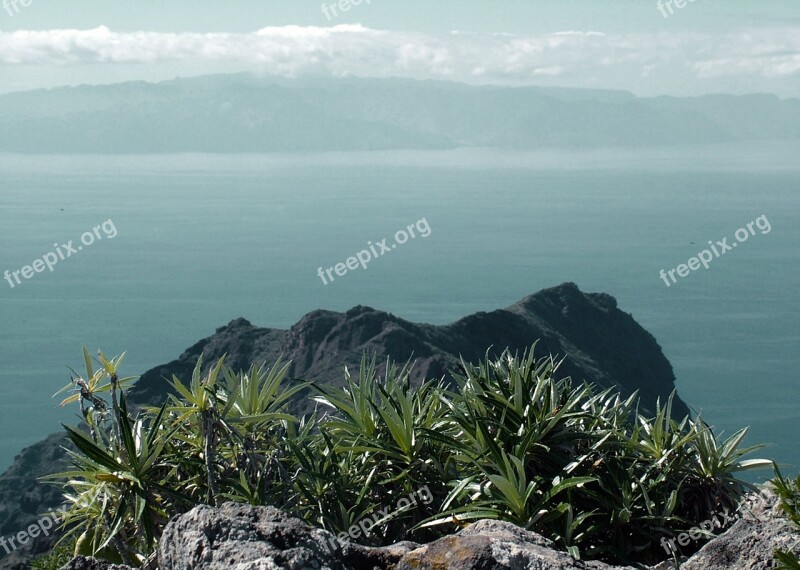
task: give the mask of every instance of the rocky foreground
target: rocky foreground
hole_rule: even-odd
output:
[[[306,570],[385,570],[633,570],[634,567],[613,566],[599,562],[575,560],[566,553],[556,550],[548,539],[505,522],[486,520],[475,523],[455,534],[425,545],[406,542],[387,547],[367,547],[343,540],[326,531],[314,528],[274,508],[227,504],[218,509],[202,505],[171,521],[161,540],[156,565],[159,570]],[[767,493],[763,496],[755,496],[736,523],[682,563],[681,568],[688,570],[757,570],[773,568],[773,550],[791,548],[799,540],[788,521],[781,515],[774,495]],[[111,565],[87,558],[77,558],[61,570],[130,570],[127,566]],[[674,562],[666,561],[650,570],[665,570],[675,567]]]

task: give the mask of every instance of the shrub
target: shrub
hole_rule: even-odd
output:
[[[795,527],[800,529],[800,475],[794,480],[783,477],[779,469],[776,464],[775,469],[775,477],[771,480],[771,484],[779,498],[781,508]],[[777,550],[775,553],[775,558],[778,564],[776,567],[779,570],[800,570],[800,560],[794,551],[800,543],[800,540],[791,549],[783,550]]]
[[[50,553],[38,556],[31,561],[31,570],[58,570],[64,566],[72,560],[75,546],[74,541],[69,541],[60,545]]]
[[[364,358],[356,377],[345,371],[345,387],[333,388],[286,377],[287,365],[280,362],[235,373],[219,359],[204,376],[199,360],[189,383],[173,377],[174,394],[160,408],[131,413],[124,397],[124,381],[116,376],[122,358],[108,360],[100,353],[97,372],[85,350],[86,377],[72,380],[77,392],[63,403],[80,402],[86,429],[66,428],[78,451],[70,453],[75,469],[53,477],[65,485],[71,506],[66,519],[67,534],[77,539],[76,551],[138,566],[152,553],[168,519],[200,503],[217,505],[224,501],[275,506],[316,526],[338,533],[376,512],[385,513],[362,541],[376,545],[411,539],[426,542],[482,517],[505,520],[546,535],[575,556],[619,562],[653,562],[665,558],[659,540],[683,532],[726,507],[734,507],[751,486],[735,477],[736,472],[772,464],[762,460],[741,461],[741,457],[757,448],[739,449],[746,429],[720,443],[701,418],[672,418],[672,397],[649,418],[638,410],[636,395],[623,399],[615,390],[596,391],[593,386],[557,376],[559,362],[551,356],[536,359],[533,348],[521,356],[505,353],[474,365],[463,362],[453,384],[430,380],[413,387],[409,367],[388,363],[380,373],[375,359]],[[297,417],[290,412],[289,402],[310,388],[319,407],[311,416]],[[386,511],[424,486],[432,500]],[[110,406],[100,395],[110,395]]]

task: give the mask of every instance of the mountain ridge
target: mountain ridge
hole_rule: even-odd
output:
[[[227,364],[235,369],[249,367],[251,363],[273,362],[281,357],[290,361],[289,375],[341,386],[343,365],[356,370],[364,353],[376,354],[379,361],[389,357],[396,361],[415,360],[413,380],[442,377],[457,369],[460,358],[472,363],[484,358],[487,352],[496,355],[506,348],[520,353],[537,342],[537,353],[566,357],[560,372],[579,381],[587,380],[601,386],[618,388],[627,396],[637,389],[645,405],[651,408],[658,398],[665,399],[674,388],[674,372],[654,338],[629,315],[619,310],[615,298],[605,294],[585,294],[573,283],[566,283],[528,296],[507,308],[473,314],[446,325],[431,325],[411,322],[369,307],[357,306],[345,312],[318,310],[307,314],[288,330],[259,328],[242,318],[236,319],[186,350],[180,358],[143,374],[129,393],[129,400],[136,405],[157,405],[163,396],[165,372],[177,368],[187,377],[201,353],[206,364],[225,355]],[[621,337],[633,344],[639,354],[625,358],[615,355],[615,340]],[[684,416],[689,409],[678,399],[676,413]],[[640,376],[654,379],[650,385],[633,380]]]
[[[0,95],[0,152],[82,154],[137,154],[200,152],[213,153],[426,150],[484,147],[524,150],[547,148],[598,148],[706,144],[761,140],[800,140],[800,99],[783,99],[769,95],[638,98],[629,92],[551,87],[510,87],[390,78],[290,79],[234,74],[179,78],[152,84],[141,81],[95,86],[62,87]]]

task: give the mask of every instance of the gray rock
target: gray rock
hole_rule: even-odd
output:
[[[509,523],[490,520],[484,520],[471,525],[455,535],[445,537],[404,555],[395,570],[461,570],[465,569],[502,570],[635,570],[630,567],[616,567],[597,562],[587,562],[576,560],[566,553],[556,550],[551,541],[535,533],[527,531]]]
[[[113,564],[93,558],[80,556],[74,559],[60,569],[61,570],[134,570],[128,566]]]
[[[330,532],[311,527],[273,507],[257,507],[228,503],[217,509],[206,506],[200,506],[172,521],[166,528],[159,547],[159,570],[280,570],[337,570],[386,568],[394,564],[405,554],[418,546],[412,543],[403,543],[386,548],[371,548],[339,541]]]
[[[449,569],[590,570],[634,570],[630,568],[614,567],[602,563],[577,561],[567,554],[556,550],[549,540],[508,523],[485,520],[471,525],[456,535],[444,538],[425,546],[405,542],[382,548],[373,548],[338,540],[329,532],[311,527],[275,508],[227,504],[218,509],[202,505],[174,520],[168,525],[161,540],[159,552],[159,570],[279,570],[373,570]]]
[[[200,506],[170,522],[160,542],[159,570],[375,570],[635,570],[631,567],[613,566],[595,561],[579,561],[556,549],[551,541],[537,534],[505,522],[485,520],[472,524],[458,533],[422,546],[409,541],[382,548],[367,547],[346,541],[339,541],[329,532],[315,528],[272,507],[255,507],[230,503],[217,509],[207,506]],[[682,560],[683,570],[757,570],[773,568],[773,550],[793,548],[799,538],[796,531],[781,513],[774,494],[765,492],[764,496],[754,496],[738,521],[728,530],[709,542],[691,558]],[[127,570],[127,567],[103,564],[92,559],[78,558],[61,570]],[[650,570],[672,570],[675,564],[666,560]]]
[[[771,491],[765,491],[761,497],[754,495],[749,507],[743,510],[741,518],[727,531],[709,542],[680,567],[684,570],[758,570],[774,568],[773,553],[776,549],[787,550],[792,549],[797,543],[799,538],[796,530],[782,514],[776,496]]]

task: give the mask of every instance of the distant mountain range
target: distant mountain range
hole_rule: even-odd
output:
[[[800,140],[800,99],[781,99],[772,95],[637,98],[628,92],[556,88],[477,86],[446,82],[397,79],[296,79],[259,78],[244,73],[180,79],[158,83],[133,82],[104,86],[80,86],[12,93],[0,96],[0,152],[39,153],[167,153],[190,152],[232,153],[417,149],[448,149],[460,147],[492,147],[513,149],[631,147],[765,140]]]
[[[251,363],[274,362],[279,356],[292,361],[289,374],[333,386],[344,386],[344,366],[356,371],[364,352],[401,362],[413,358],[416,362],[413,379],[448,377],[448,371],[456,369],[460,357],[475,363],[489,353],[494,356],[506,348],[521,352],[537,341],[537,355],[551,354],[566,357],[557,376],[571,376],[576,382],[589,381],[601,387],[615,387],[627,396],[638,389],[643,410],[652,410],[658,397],[664,402],[675,388],[673,369],[653,336],[617,307],[616,299],[606,294],[583,294],[575,284],[567,283],[529,296],[506,309],[476,313],[444,326],[408,322],[386,312],[360,306],[343,313],[321,310],[310,313],[288,330],[260,328],[243,319],[236,319],[186,350],[178,359],[145,372],[128,393],[130,403],[139,406],[161,404],[171,389],[166,379],[174,374],[187,381],[200,355],[207,367],[226,353],[226,362],[235,369],[248,368]],[[61,490],[37,478],[64,469],[64,433],[56,434],[22,451],[0,479],[0,536],[9,536],[31,525],[43,511],[61,504]],[[48,551],[55,539],[44,536],[8,556],[0,550],[0,570],[25,569],[32,553]],[[676,397],[672,410],[680,417],[690,411],[684,402]],[[313,404],[307,397],[294,403],[299,411],[308,411]]]

